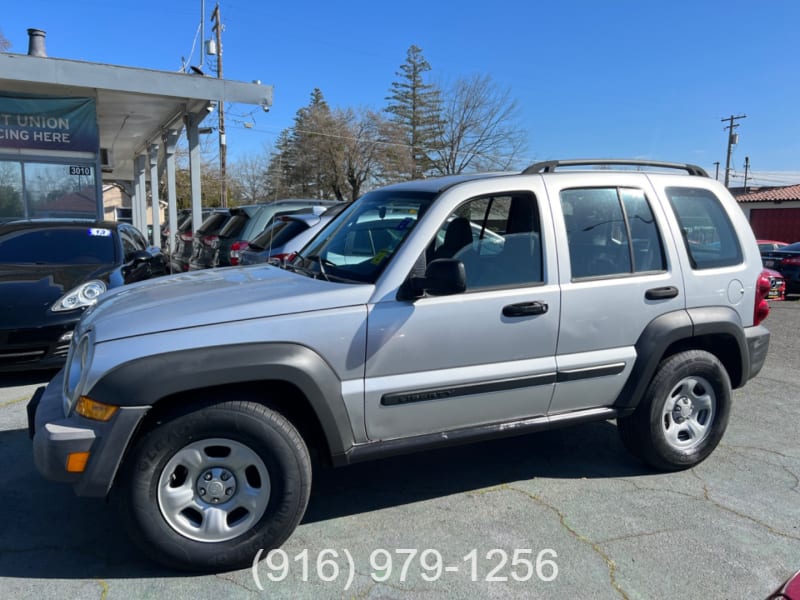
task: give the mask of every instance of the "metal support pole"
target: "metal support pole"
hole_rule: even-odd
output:
[[[151,246],[161,247],[160,234],[160,213],[158,163],[159,145],[154,143],[149,145],[148,149],[150,169],[150,182],[152,221],[152,225]]]
[[[133,206],[132,209],[132,217],[133,225],[141,232],[146,234],[147,228],[147,222],[145,204],[146,206],[146,180],[145,176],[146,166],[146,155],[140,154],[135,157],[134,188],[134,193],[132,199]]]
[[[189,117],[186,124],[187,130],[187,137],[189,149],[189,161],[190,171],[191,193],[192,223],[192,231],[196,231],[200,226],[202,222],[201,168],[200,145],[198,127],[200,119]]]
[[[168,242],[168,248],[170,255],[174,253],[175,249],[178,223],[177,222],[177,204],[176,177],[175,154],[179,132],[176,130],[168,130],[163,136],[163,140],[165,151],[166,163],[167,194],[169,227],[170,235]]]

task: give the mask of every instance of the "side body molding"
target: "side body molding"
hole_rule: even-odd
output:
[[[289,382],[297,387],[305,395],[317,416],[333,455],[344,453],[352,447],[354,442],[352,429],[341,393],[341,381],[327,362],[309,347],[288,343],[254,343],[200,348],[155,354],[124,363],[105,374],[87,394],[96,400],[120,406],[149,406],[172,394],[228,384],[274,380]]]

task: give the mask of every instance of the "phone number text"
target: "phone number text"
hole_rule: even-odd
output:
[[[368,558],[368,575],[374,582],[404,582],[417,577],[427,582],[435,582],[447,576],[463,576],[472,581],[499,582],[515,581],[524,582],[535,580],[546,582],[554,581],[558,576],[557,552],[551,549],[543,549],[538,552],[528,548],[508,550],[496,548],[483,552],[474,548],[458,559],[448,561],[438,549],[428,548],[422,550],[410,548],[385,549],[379,548],[371,552]],[[252,563],[252,575],[257,588],[263,591],[262,574],[271,582],[282,582],[292,575],[304,582],[313,581],[344,583],[343,591],[349,590],[357,572],[364,573],[356,567],[356,560],[348,549],[337,549],[327,548],[315,553],[305,549],[293,556],[282,549],[276,549],[266,552],[259,550]]]

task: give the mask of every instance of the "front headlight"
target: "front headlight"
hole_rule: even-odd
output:
[[[55,312],[73,310],[90,306],[96,303],[99,296],[105,292],[107,288],[105,283],[99,280],[93,280],[82,284],[72,290],[60,298],[50,309]]]
[[[63,400],[64,415],[68,416],[82,391],[84,377],[91,363],[93,352],[93,338],[91,330],[78,339],[74,338],[67,358],[64,381]]]

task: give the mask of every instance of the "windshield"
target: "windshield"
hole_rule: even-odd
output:
[[[333,281],[374,283],[431,203],[436,194],[429,192],[409,192],[386,190],[368,193],[332,221],[295,259],[289,266],[301,270],[306,270],[315,276],[320,275]]]
[[[115,262],[114,242],[111,230],[104,228],[87,226],[86,228],[46,228],[30,230],[14,230],[0,237],[0,264],[111,264]]]

